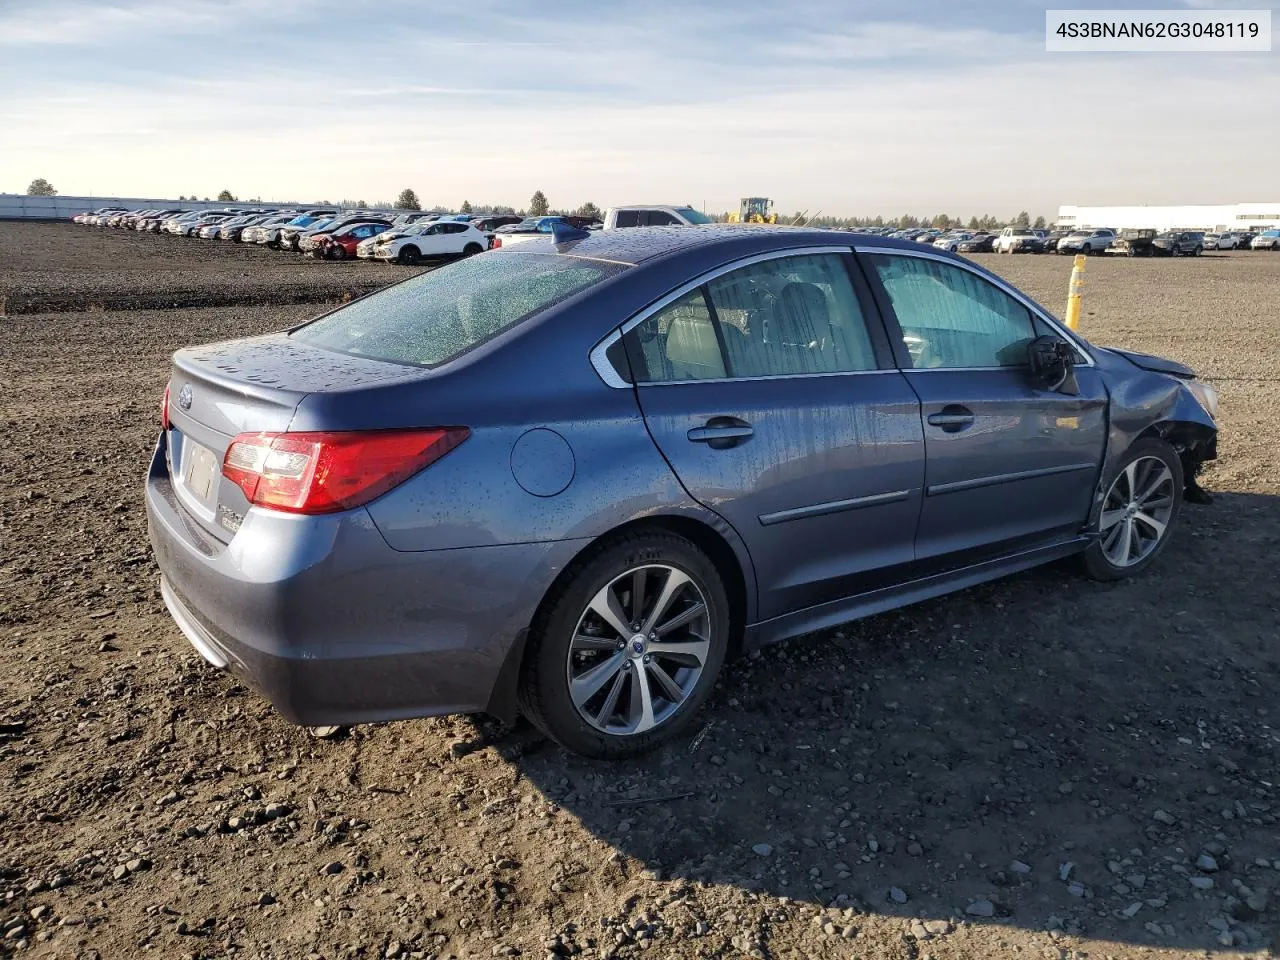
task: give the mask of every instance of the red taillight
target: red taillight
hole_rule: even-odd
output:
[[[461,444],[471,433],[467,427],[453,427],[409,430],[240,434],[226,450],[221,473],[239,485],[251,504],[289,512],[312,514],[341,511],[365,504],[396,486]]]
[[[169,401],[170,389],[167,383],[162,394],[161,417],[162,429],[167,432],[170,428],[169,409]]]
[[[502,239],[495,236],[493,239],[491,249],[496,249],[502,247]]]

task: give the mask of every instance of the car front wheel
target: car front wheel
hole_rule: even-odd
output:
[[[565,748],[589,757],[605,759],[628,757],[653,749],[683,730],[709,695],[725,656],[729,638],[728,600],[722,578],[711,560],[691,542],[669,532],[656,531],[631,534],[603,544],[575,562],[543,605],[531,629],[522,669],[519,704],[530,721]]]
[[[1083,555],[1086,570],[1094,579],[1109,581],[1128,578],[1144,571],[1167,545],[1182,503],[1184,479],[1180,460],[1173,448],[1162,440],[1149,438],[1135,443],[1123,457],[1110,480],[1097,523],[1096,538]]]
[[[414,265],[418,263],[420,258],[420,253],[417,247],[411,245],[407,245],[400,250],[397,258],[400,263],[406,265]]]

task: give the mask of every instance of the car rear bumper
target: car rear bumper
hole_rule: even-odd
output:
[[[145,495],[150,538],[161,573],[161,596],[180,630],[208,662],[231,671],[262,694],[288,719],[304,725],[351,724],[449,713],[512,712],[514,705],[493,702],[499,682],[547,588],[586,541],[562,541],[414,552],[395,551],[386,543],[366,509],[306,517],[253,508],[228,544],[211,537],[184,513],[170,481],[163,437],[150,463]]]

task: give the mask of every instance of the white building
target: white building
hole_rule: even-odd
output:
[[[1244,203],[1221,205],[1157,206],[1089,206],[1061,205],[1055,223],[1059,228],[1137,228],[1207,230],[1219,232],[1230,230],[1262,230],[1280,227],[1280,200],[1269,203]]]

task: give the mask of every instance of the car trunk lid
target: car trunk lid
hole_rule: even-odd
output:
[[[222,476],[222,460],[230,443],[238,434],[287,431],[301,400],[312,392],[357,389],[421,375],[419,370],[315,348],[281,333],[180,350],[174,355],[169,388],[167,446],[170,475],[180,503],[195,522],[225,544],[234,536],[249,506],[240,487]]]

